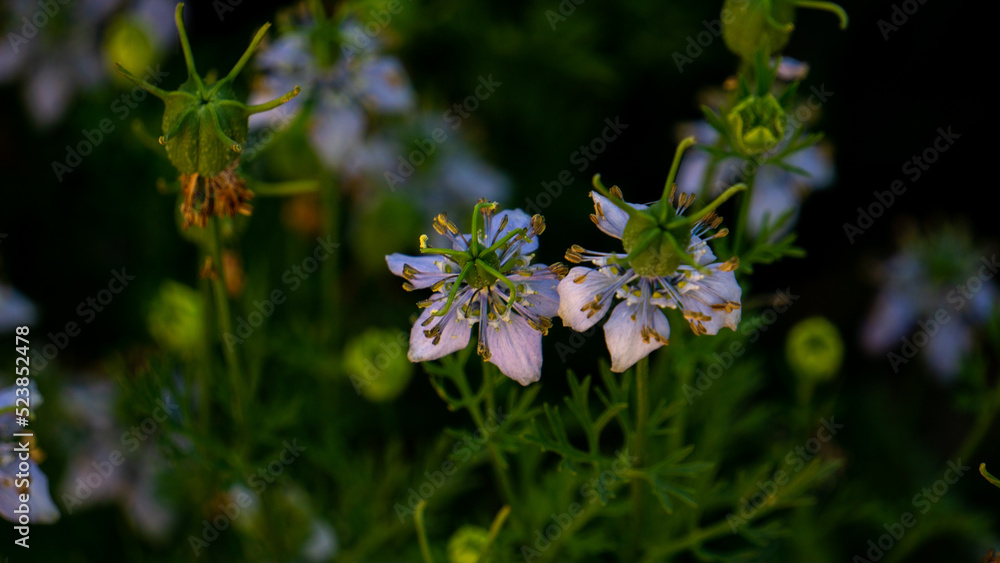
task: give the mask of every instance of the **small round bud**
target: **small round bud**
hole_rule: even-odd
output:
[[[784,137],[786,117],[784,110],[772,94],[768,94],[764,96],[749,96],[741,101],[728,112],[727,121],[735,147],[747,156],[755,156],[771,149]]]
[[[830,379],[838,373],[843,359],[844,345],[837,328],[825,318],[816,316],[799,322],[789,332],[786,344],[787,359],[793,371],[804,380],[823,381]]]
[[[489,537],[489,531],[482,527],[467,525],[458,529],[449,540],[447,546],[448,563],[476,563],[480,560]]]
[[[203,325],[204,309],[199,292],[183,284],[171,280],[162,284],[158,293],[151,304],[147,320],[147,326],[151,336],[162,348],[190,358],[201,349],[205,334]]]
[[[408,335],[403,331],[373,328],[365,331],[349,342],[345,348],[343,366],[357,392],[373,402],[390,401],[402,393],[408,384],[412,374],[412,365],[407,358]]]

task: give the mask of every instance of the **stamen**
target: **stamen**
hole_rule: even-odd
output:
[[[615,185],[610,190],[611,193],[616,197],[621,200],[624,200],[623,195],[623,193],[619,187]]]
[[[739,259],[737,256],[733,256],[719,266],[719,270],[728,272],[730,271],[734,271],[738,268],[739,264]]]

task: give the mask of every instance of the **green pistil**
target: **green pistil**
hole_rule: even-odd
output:
[[[472,269],[473,264],[470,262],[465,265],[452,285],[451,291],[450,291],[446,302],[444,306],[441,310],[433,312],[431,316],[443,316],[448,313],[457,293],[462,281]]]

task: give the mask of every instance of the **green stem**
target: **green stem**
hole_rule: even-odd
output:
[[[744,180],[745,190],[741,197],[738,224],[734,244],[734,255],[740,255],[743,249],[743,243],[747,226],[751,197],[759,163],[753,162],[751,167]]]
[[[473,395],[465,373],[464,366],[459,366],[456,370],[455,382],[462,397],[462,400],[480,432],[487,437],[487,447],[490,453],[492,463],[494,470],[507,504],[513,505],[515,496],[497,447],[489,438],[491,433],[485,427],[485,420],[481,411],[479,402]],[[493,388],[490,378],[492,369],[491,364],[483,362],[483,369],[484,385],[486,385],[487,406],[494,404],[493,393]]]
[[[480,210],[486,208],[491,208],[494,204],[490,202],[480,202],[475,205],[471,223],[471,238],[469,248],[472,256],[480,256],[479,227]]]
[[[740,183],[732,186],[708,205],[703,208],[696,213],[689,216],[680,218],[668,224],[666,228],[670,229],[689,224],[695,223],[702,218],[706,216],[738,192],[747,190],[747,185]]]
[[[976,451],[981,441],[991,427],[995,417],[1000,409],[1000,381],[993,390],[992,396],[987,399],[986,407],[982,409],[974,424],[973,428],[963,441],[961,445],[956,451],[952,459],[966,459],[971,457]]]
[[[796,0],[795,5],[799,7],[827,11],[836,15],[840,21],[840,28],[845,30],[848,25],[848,16],[845,10],[840,6],[831,2],[804,0]]]
[[[426,500],[422,499],[415,508],[414,517],[414,521],[421,553],[424,563],[434,563],[434,559],[430,551],[429,544],[427,539],[423,516],[424,511],[426,507]]]
[[[222,258],[222,244],[219,218],[209,218],[210,228],[210,253],[216,275],[211,282],[215,300],[218,327],[227,368],[233,400],[232,404],[233,416],[238,426],[242,426],[243,421],[242,402],[241,398],[242,388],[240,379],[241,371],[238,357],[235,350],[226,341],[226,335],[233,335],[232,324],[228,297],[226,289],[225,274]]]
[[[646,428],[649,417],[649,394],[648,390],[649,370],[649,359],[647,355],[639,360],[636,366],[636,414],[633,453],[636,459],[636,466],[644,466],[644,450],[646,435]],[[633,514],[635,522],[633,530],[634,534],[634,547],[638,550],[638,543],[642,536],[641,527],[642,523],[643,501],[642,480],[633,477],[631,484],[631,491],[634,510]]]
[[[198,92],[203,95],[205,92],[205,87],[200,76],[197,73],[190,45],[183,22],[183,3],[179,3],[175,10],[175,22],[178,32],[189,77],[193,79],[197,87]]]
[[[337,273],[339,265],[337,252],[331,252],[329,257],[322,262],[320,276],[321,286],[320,290],[321,308],[327,343],[337,343],[339,336],[339,303],[340,289],[338,285]],[[324,180],[321,190],[324,234],[325,240],[337,240],[339,236],[340,212],[340,195],[339,187],[334,177],[329,175]]]
[[[695,136],[690,136],[685,138],[679,143],[665,184],[663,193],[661,197],[661,203],[667,200],[673,187],[683,153],[688,148],[697,142]],[[661,212],[660,221],[665,222],[668,216],[670,206],[661,204]]]

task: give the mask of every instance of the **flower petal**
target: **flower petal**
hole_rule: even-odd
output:
[[[608,301],[617,289],[625,280],[625,274],[613,274],[611,268],[593,269],[579,266],[571,269],[567,276],[560,281],[557,287],[559,298],[559,308],[558,313],[564,325],[579,332],[585,331],[598,322],[607,312]],[[589,306],[595,301],[597,295],[600,305],[596,311]]]
[[[519,229],[530,229],[531,221],[531,216],[525,212],[519,209],[505,210],[498,213],[490,219],[490,227],[486,233],[486,244],[491,245],[511,231]],[[521,245],[519,250],[521,254],[529,254],[538,249],[538,236],[533,236]],[[500,257],[506,260],[511,256]],[[503,224],[506,218],[506,225]],[[500,228],[502,224],[504,228]]]
[[[519,286],[523,284],[527,290],[524,300],[530,308],[532,314],[552,318],[559,314],[560,297],[557,288],[560,281],[556,275],[550,271],[546,265],[537,264],[525,269],[532,275],[515,274],[507,277],[515,284]]]
[[[456,263],[443,256],[437,255],[411,256],[396,253],[386,256],[387,265],[392,273],[405,279],[416,289],[421,289],[429,287],[444,279],[456,276],[460,270]],[[404,270],[407,265],[415,271],[410,275],[405,274]]]
[[[596,224],[601,231],[610,236],[621,239],[626,225],[629,219],[628,214],[613,203],[610,200],[599,193],[593,191],[589,193],[594,202],[595,210]],[[638,210],[643,210],[649,207],[643,204],[637,204],[627,203],[632,207]]]
[[[699,334],[716,335],[724,326],[736,331],[741,320],[741,288],[735,278],[734,271],[721,271],[716,264],[709,267],[711,274],[693,282],[696,287],[681,293],[681,306],[694,331]],[[693,317],[691,313],[700,313],[700,318]]]
[[[862,343],[867,351],[872,354],[882,353],[899,344],[901,339],[916,320],[917,308],[915,301],[907,296],[898,295],[890,291],[883,291],[878,297],[872,311],[869,315],[862,330]]]
[[[946,382],[954,379],[959,373],[963,359],[968,355],[972,345],[972,333],[969,327],[960,320],[955,320],[940,326],[936,334],[930,335],[930,339],[927,344],[926,359],[932,371],[942,380]]]
[[[481,324],[480,330],[485,331],[485,341],[489,354],[488,361],[498,367],[503,374],[523,385],[527,385],[538,380],[541,374],[542,358],[541,340],[542,334],[530,326],[524,318],[516,314],[510,314],[509,321],[499,320]]]
[[[659,339],[643,334],[644,322],[642,316],[643,302],[632,303],[622,302],[616,306],[604,328],[606,342],[612,359],[612,372],[622,373],[654,350],[665,344]],[[665,340],[669,337],[669,324],[665,316],[659,308],[646,303],[646,307],[654,307],[649,313],[650,326]]]
[[[458,317],[458,313],[463,305],[468,301],[472,293],[470,289],[460,290],[449,311],[440,321],[438,316],[431,319],[432,312],[444,305],[445,294],[441,293],[434,294],[433,299],[440,300],[438,305],[426,308],[411,328],[410,345],[407,356],[411,362],[421,362],[437,359],[465,348],[469,341],[471,333],[471,325],[467,319]],[[429,337],[424,333],[436,325],[441,322],[441,333],[435,337]],[[430,318],[431,322],[424,325]]]

